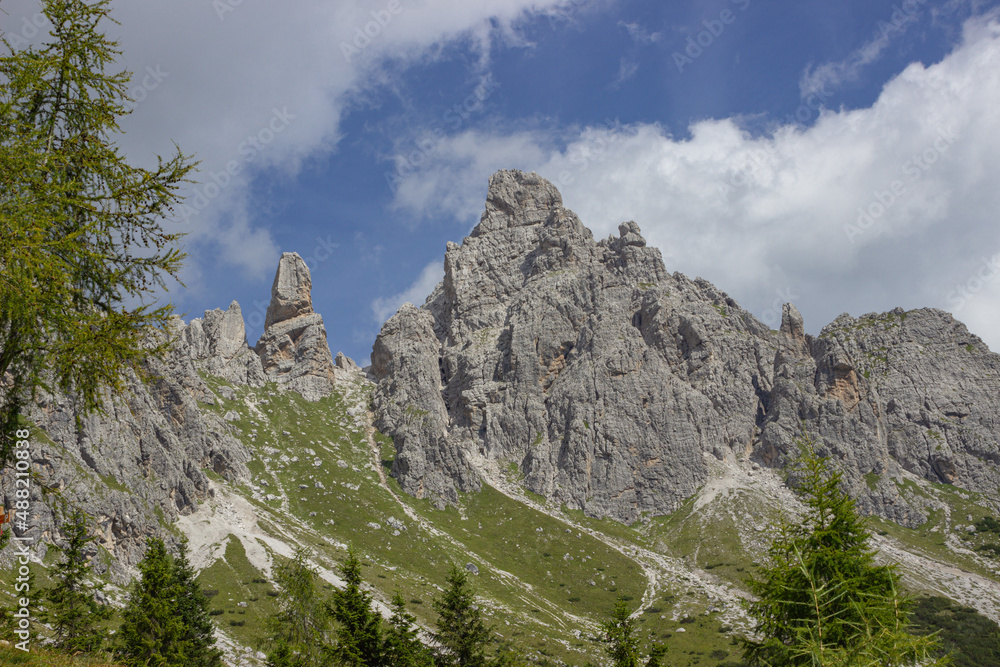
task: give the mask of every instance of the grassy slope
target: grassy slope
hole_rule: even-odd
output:
[[[430,503],[404,495],[390,477],[383,488],[376,467],[391,465],[392,447],[380,436],[374,452],[360,423],[346,413],[351,401],[339,393],[314,404],[270,387],[259,391],[240,388],[234,401],[219,400],[213,410],[240,414],[232,423],[244,441],[253,447],[258,459],[252,464],[254,488],[241,489],[273,522],[273,535],[300,542],[313,549],[320,564],[334,568],[350,543],[362,554],[365,577],[385,600],[398,588],[420,621],[429,626],[435,617],[430,605],[451,565],[475,564],[480,574],[473,579],[500,634],[531,650],[534,655],[579,664],[601,658],[600,646],[593,639],[599,621],[610,611],[618,594],[638,605],[649,583],[637,561],[573,525],[605,532],[618,544],[648,542],[639,532],[612,522],[587,519],[571,511],[562,518],[543,513],[486,485],[481,493],[463,497],[461,506],[437,511]],[[731,648],[728,638],[710,615],[684,625],[677,621],[686,615],[691,601],[666,594],[655,599],[651,612],[639,616],[644,638],[671,636],[681,652],[691,652],[691,664],[706,663],[700,654]],[[228,610],[215,618],[236,640],[251,634],[252,619],[247,615],[245,627],[225,628],[231,615]],[[217,564],[206,572],[220,587],[226,568]],[[387,521],[391,518],[406,525],[405,531],[394,531]],[[671,613],[682,606],[685,613]]]
[[[27,652],[19,650],[5,644],[0,644],[0,665],[23,665],[27,667],[120,667],[119,663],[108,661],[102,658],[90,656],[69,656],[34,646]]]
[[[371,451],[362,423],[349,416],[346,409],[367,391],[359,386],[353,399],[338,393],[317,403],[306,403],[296,395],[276,392],[273,387],[258,391],[241,389],[236,401],[219,401],[215,409],[241,413],[234,425],[258,452],[254,482],[267,481],[272,492],[280,485],[288,500],[256,501],[278,513],[287,512],[309,528],[296,536],[334,563],[343,556],[343,546],[350,542],[363,555],[366,577],[384,600],[398,587],[421,622],[428,626],[433,620],[430,604],[451,564],[475,563],[481,573],[474,580],[500,632],[531,651],[537,659],[545,657],[577,664],[603,659],[599,645],[592,639],[597,625],[620,594],[637,606],[649,582],[635,559],[624,554],[630,545],[663,553],[725,588],[738,589],[755,563],[763,559],[770,528],[782,520],[771,497],[752,489],[724,495],[697,511],[693,498],[672,515],[634,527],[584,517],[582,513],[560,510],[543,513],[486,485],[481,493],[464,497],[460,506],[441,510],[403,494],[391,478],[381,487],[376,467],[391,465],[392,447],[386,438],[376,435],[381,452]],[[671,665],[718,665],[737,660],[734,638],[739,632],[719,616],[720,602],[688,579],[661,575],[653,596],[638,619],[643,639],[668,642]],[[952,547],[960,539],[954,525],[989,514],[973,496],[941,485],[924,485],[912,490],[949,505],[918,531],[876,521],[872,527],[909,549],[990,577],[996,576],[988,558],[961,553]],[[262,418],[244,405],[247,398],[268,400]],[[391,516],[407,526],[397,536],[387,523]],[[407,518],[403,505],[422,522]],[[599,540],[576,527],[598,532]]]
[[[739,653],[733,641],[741,626],[723,613],[756,561],[762,560],[771,528],[782,519],[769,492],[752,486],[719,495],[702,507],[694,497],[673,514],[628,527],[558,508],[538,509],[538,499],[525,494],[521,502],[487,485],[481,493],[463,497],[460,506],[436,511],[429,502],[405,496],[393,479],[381,480],[394,455],[390,441],[377,433],[372,447],[364,415],[352,416],[347,410],[367,403],[368,387],[361,381],[313,404],[270,385],[259,390],[235,386],[236,400],[219,399],[207,409],[239,415],[231,424],[236,435],[253,450],[252,483],[230,490],[248,499],[269,538],[310,549],[317,564],[334,571],[350,543],[361,553],[364,577],[384,601],[398,588],[421,623],[429,628],[434,618],[431,604],[451,565],[476,564],[480,574],[472,579],[498,632],[528,650],[534,658],[578,664],[604,662],[600,645],[593,640],[597,622],[605,617],[619,594],[644,610],[637,618],[644,641],[667,641],[671,666],[734,664]],[[1000,540],[1000,535],[970,535],[962,527],[989,514],[975,496],[948,487],[915,484],[903,490],[945,503],[928,524],[915,531],[876,521],[872,527],[904,548],[996,580],[999,560],[971,551],[971,547]],[[199,574],[203,588],[219,592],[211,597],[212,616],[230,639],[256,649],[264,618],[276,608],[276,593],[263,572],[251,563],[240,540],[230,536],[217,545],[220,558]],[[939,591],[941,584],[925,571],[907,579],[915,590]],[[205,377],[216,391],[222,384],[217,378]],[[389,519],[404,524],[405,530],[393,530]],[[267,546],[273,560],[283,559]],[[41,587],[45,570],[37,568]],[[660,563],[649,554],[664,554]],[[719,591],[730,596],[720,603]]]

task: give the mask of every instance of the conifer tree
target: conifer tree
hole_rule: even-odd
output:
[[[900,593],[895,565],[876,565],[866,522],[857,514],[853,500],[840,489],[841,475],[831,470],[827,459],[816,455],[813,440],[806,437],[800,442],[800,456],[792,471],[799,479],[798,491],[807,507],[802,523],[785,526],[770,548],[770,564],[760,569],[747,583],[757,599],[746,604],[760,639],[744,639],[744,659],[751,667],[766,666],[854,667],[934,664],[929,657],[936,643],[934,638],[909,634],[910,600]]]
[[[355,551],[350,547],[346,558],[340,569],[340,573],[345,585],[343,589],[335,591],[328,611],[336,624],[335,636],[336,640],[330,651],[330,655],[337,664],[347,667],[378,667],[383,664],[382,655],[383,644],[381,623],[382,617],[373,607],[371,594],[360,588],[363,582],[360,562]]]
[[[95,595],[103,586],[99,584],[91,588],[84,582],[89,573],[89,561],[84,551],[91,538],[88,533],[86,514],[77,508],[67,518],[61,527],[66,543],[63,547],[54,547],[61,552],[62,558],[54,567],[53,577],[57,583],[45,592],[45,598],[48,604],[47,620],[52,626],[56,647],[69,652],[89,652],[100,648],[103,634],[95,631],[94,622],[110,619],[111,610],[96,601]]]
[[[665,667],[664,659],[668,651],[667,646],[662,644],[654,644],[650,650],[650,655],[644,667]]]
[[[489,667],[528,667],[529,664],[521,652],[510,641],[502,641],[499,645],[494,656],[488,663]]]
[[[279,599],[280,609],[265,622],[268,636],[264,643],[268,650],[268,666],[273,667],[316,667],[324,664],[324,652],[328,650],[329,634],[328,616],[323,599],[316,585],[317,573],[308,563],[306,552],[300,547],[289,562],[281,564],[275,568],[275,581],[282,593]]]
[[[482,611],[475,603],[475,595],[465,572],[454,565],[446,578],[447,587],[441,597],[434,600],[433,605],[438,614],[436,638],[442,649],[438,656],[438,663],[442,665],[457,665],[461,667],[485,667],[488,663],[486,655],[487,648],[494,640],[492,630],[484,621]]]
[[[420,642],[415,624],[415,617],[407,612],[402,594],[397,589],[392,599],[392,615],[385,631],[383,649],[385,664],[400,667],[431,667],[433,663],[430,653],[426,647]]]
[[[174,558],[173,565],[174,582],[180,592],[177,602],[177,613],[184,626],[184,642],[187,654],[187,665],[194,667],[222,667],[222,653],[215,646],[214,626],[209,615],[209,602],[195,578],[195,572],[188,559],[188,542],[186,537],[181,539],[178,549],[178,555]]]
[[[134,582],[128,603],[123,613],[123,622],[119,632],[119,652],[123,663],[129,667],[182,667],[190,656],[190,641],[189,634],[178,609],[178,600],[186,593],[179,584],[171,559],[162,540],[157,538],[150,540],[144,557],[138,566],[140,577]]]
[[[99,25],[110,18],[110,0],[43,0],[41,9],[51,25],[50,40],[39,47],[17,48],[5,37],[0,60],[0,275],[0,377],[9,377],[16,389],[0,395],[0,464],[10,460],[15,430],[22,408],[39,387],[50,385],[76,397],[86,411],[100,407],[102,386],[120,389],[125,368],[136,368],[151,351],[144,343],[148,327],[166,325],[172,307],[134,306],[177,275],[184,254],[178,249],[179,234],[167,231],[162,222],[178,199],[178,189],[194,165],[181,151],[151,170],[130,165],[116,142],[118,119],[129,113],[128,72],[111,73],[120,53]]]
[[[601,624],[601,639],[606,645],[605,650],[613,662],[614,667],[639,667],[639,642],[636,636],[636,627],[624,597],[618,596],[611,618],[607,621]]]

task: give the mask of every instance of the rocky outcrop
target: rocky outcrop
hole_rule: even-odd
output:
[[[264,335],[258,345],[259,353],[247,344],[245,326],[239,303],[233,301],[227,310],[214,309],[187,324],[175,317],[166,332],[150,332],[150,348],[169,340],[164,356],[147,360],[141,376],[127,373],[123,393],[105,396],[105,412],[83,414],[71,397],[43,394],[28,416],[37,427],[32,436],[32,462],[46,488],[58,490],[58,494],[41,494],[39,485],[34,486],[30,534],[42,552],[58,531],[61,517],[58,507],[80,508],[93,518],[101,546],[112,555],[112,563],[119,577],[126,578],[126,569],[142,558],[148,536],[162,535],[179,515],[192,513],[211,493],[207,470],[239,483],[249,478],[250,451],[237,439],[238,433],[214,408],[222,401],[237,400],[239,386],[261,387],[269,380],[314,399],[330,391],[334,370],[321,317],[312,311],[309,272],[299,255],[285,253],[278,267]],[[10,506],[16,489],[10,470],[0,477],[0,497]],[[344,357],[341,362],[344,371],[357,372],[355,363]],[[225,383],[213,390],[204,379],[210,376]]]
[[[238,303],[234,300],[226,311],[218,309],[206,311],[203,319],[194,319],[186,327],[178,323],[192,359],[198,367],[208,373],[235,383],[261,387],[266,382],[261,359],[247,343],[244,320]]]
[[[272,288],[271,301],[266,313],[265,330],[255,347],[261,361],[266,378],[298,392],[309,400],[316,400],[330,393],[334,380],[334,366],[322,317],[313,311],[311,295],[311,277],[307,265],[298,254],[285,252],[281,257]]]
[[[928,310],[839,318],[817,338],[807,335],[801,315],[790,303],[784,307],[781,329],[774,333],[707,281],[668,273],[657,250],[647,247],[635,222],[621,224],[618,235],[598,242],[563,203],[557,189],[537,175],[505,170],[492,176],[482,221],[460,245],[447,245],[444,278],[421,308],[406,304],[384,326],[373,348],[371,373],[379,381],[373,398],[378,427],[394,438],[397,452],[393,472],[406,492],[446,503],[480,486],[480,471],[499,462],[515,462],[528,488],[568,507],[625,521],[672,511],[706,481],[705,457],[753,457],[770,466],[783,466],[805,431],[836,461],[862,508],[910,525],[923,521],[921,505],[898,482],[908,474],[973,490],[995,490],[998,482],[1000,427],[1000,359],[944,312]]]
[[[169,335],[173,341],[162,358],[151,358],[145,365],[142,378],[132,372],[126,373],[123,393],[105,396],[103,413],[82,414],[73,398],[60,395],[42,394],[28,415],[35,427],[31,429],[31,459],[40,484],[34,487],[29,535],[34,538],[41,551],[61,525],[60,507],[83,509],[92,519],[100,545],[112,555],[116,576],[125,579],[125,568],[141,560],[149,536],[161,535],[179,514],[190,514],[211,493],[206,469],[237,482],[248,479],[250,454],[220,416],[205,408],[218,400],[199,374],[199,366],[240,370],[250,348],[228,345],[237,328],[231,317],[240,315],[238,307],[231,308],[228,335],[217,335],[228,327],[204,327],[198,319],[186,327],[178,319],[170,331],[151,334],[151,347]],[[0,482],[0,488],[8,503],[14,496],[14,480],[7,472]],[[206,314],[206,322],[226,319]],[[189,340],[199,341],[205,347],[193,348]],[[206,351],[215,349],[218,357]]]
[[[633,521],[643,513],[669,513],[706,480],[705,455],[728,457],[749,454],[756,426],[752,416],[761,410],[759,392],[769,387],[771,348],[766,328],[710,284],[667,273],[658,250],[647,247],[635,222],[620,225],[620,235],[599,242],[563,204],[556,188],[536,175],[512,171],[493,175],[483,219],[462,245],[448,244],[444,279],[421,310],[406,305],[383,327],[372,352],[372,372],[379,381],[374,400],[379,427],[395,439],[397,451],[394,472],[405,490],[416,495],[452,501],[457,490],[474,490],[479,484],[476,468],[486,460],[516,461],[530,490],[588,514]]]
[[[992,494],[1000,482],[1000,358],[947,313],[935,309],[897,310],[882,314],[869,314],[856,319],[842,314],[816,337],[804,336],[801,345],[775,358],[775,383],[757,454],[770,465],[779,465],[795,448],[793,443],[805,427],[837,461],[853,494],[859,498],[861,508],[906,525],[918,525],[925,520],[925,511],[897,482],[907,473],[931,481]]]

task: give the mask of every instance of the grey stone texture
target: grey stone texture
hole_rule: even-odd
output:
[[[33,486],[29,536],[35,537],[39,553],[58,534],[61,517],[58,507],[81,508],[92,517],[102,547],[110,552],[115,573],[126,580],[128,568],[140,560],[149,536],[161,535],[179,514],[192,513],[211,493],[207,469],[235,482],[248,481],[251,452],[239,440],[238,430],[229,424],[236,412],[209,410],[221,401],[239,400],[238,386],[259,387],[272,380],[313,400],[329,392],[333,381],[333,363],[321,317],[312,311],[310,271],[298,255],[286,252],[279,263],[267,316],[267,328],[255,350],[248,345],[242,311],[234,300],[227,310],[212,310],[187,324],[175,317],[165,332],[150,332],[149,347],[170,341],[164,357],[147,360],[140,376],[130,372],[125,376],[125,391],[117,396],[106,395],[104,413],[82,414],[72,397],[42,394],[30,412],[32,465],[39,475]],[[0,499],[10,508],[15,497],[15,477],[9,469],[0,474]],[[213,392],[202,376],[208,374],[229,382]],[[343,368],[357,368],[347,357],[343,357]]]
[[[116,574],[124,580],[126,568],[141,560],[149,536],[158,535],[180,514],[190,514],[211,493],[205,469],[235,481],[248,480],[250,453],[220,416],[204,407],[218,401],[199,373],[199,366],[236,369],[244,367],[228,363],[245,357],[249,349],[244,340],[243,349],[225,348],[225,339],[215,335],[215,327],[204,327],[198,319],[186,327],[177,319],[169,332],[152,332],[150,345],[160,342],[169,334],[173,340],[162,359],[151,359],[143,366],[143,378],[129,371],[125,376],[125,391],[117,396],[105,395],[103,413],[82,414],[72,397],[42,394],[30,412],[32,465],[38,475],[33,486],[29,536],[35,537],[40,549],[57,534],[62,518],[59,507],[83,509],[91,518],[100,543],[112,556]],[[10,473],[5,472],[0,483],[6,504],[13,504],[15,483]],[[205,356],[204,349],[222,349],[219,356]],[[238,308],[228,311],[243,327]],[[193,339],[205,347],[195,350],[187,341]],[[205,321],[214,319],[210,312]]]
[[[334,361],[331,354],[322,317],[313,311],[311,296],[311,276],[305,261],[296,253],[285,252],[281,257],[272,288],[272,298],[266,313],[264,333],[257,343],[255,348],[263,365],[263,371],[268,380],[277,382],[300,393],[308,400],[317,400],[331,392],[334,382]]]
[[[911,526],[924,520],[920,507],[901,495],[896,481],[907,473],[973,490],[996,490],[1000,455],[1000,358],[945,312],[928,310],[839,318],[815,338],[806,334],[801,314],[787,303],[779,332],[773,332],[711,283],[667,272],[658,250],[648,247],[634,221],[621,224],[618,235],[596,242],[550,183],[532,172],[502,171],[492,176],[482,221],[460,245],[449,243],[444,259],[445,277],[421,308],[406,303],[383,327],[373,347],[371,372],[377,383],[374,400],[377,427],[394,439],[397,452],[393,472],[406,492],[442,503],[455,502],[458,492],[478,490],[484,464],[515,462],[527,488],[569,508],[626,521],[673,511],[707,480],[705,456],[751,458],[771,466],[784,466],[804,428],[834,458],[863,509]]]

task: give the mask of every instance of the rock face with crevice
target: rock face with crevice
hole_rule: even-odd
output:
[[[823,451],[837,461],[862,509],[905,525],[917,526],[927,518],[925,509],[901,481],[908,475],[994,496],[1000,479],[1000,355],[992,353],[984,343],[946,312],[934,309],[896,310],[887,313],[866,315],[856,318],[843,314],[814,337],[785,337],[787,342],[774,362],[774,386],[770,394],[768,415],[754,453],[769,465],[781,465],[804,427],[820,441]]]
[[[233,385],[262,381],[259,361],[242,336],[243,325],[238,304],[226,311],[212,311],[186,325],[177,317],[166,332],[150,332],[150,345],[173,339],[162,358],[150,358],[144,365],[144,378],[131,371],[125,374],[123,393],[105,396],[104,413],[82,414],[72,397],[42,393],[30,411],[32,465],[41,484],[60,493],[32,495],[31,529],[28,534],[40,550],[58,531],[64,516],[55,510],[60,506],[83,509],[90,517],[99,545],[113,557],[110,562],[99,557],[99,572],[110,565],[117,580],[128,580],[127,568],[142,559],[148,537],[161,534],[179,515],[190,514],[212,493],[206,472],[210,471],[237,483],[249,480],[250,453],[223,418],[208,408],[221,400],[201,376],[209,368],[228,376]],[[15,491],[13,476],[5,473],[0,480],[0,494],[9,507]],[[97,544],[87,546],[97,556]]]
[[[671,512],[706,480],[705,455],[740,456],[751,452],[761,391],[769,388],[769,371],[759,364],[774,355],[766,328],[709,283],[667,273],[658,250],[647,247],[635,222],[621,224],[618,236],[596,242],[551,184],[536,175],[509,171],[493,175],[482,220],[462,245],[448,244],[444,279],[421,309],[405,305],[384,327],[373,349],[372,372],[379,381],[374,400],[379,427],[394,437],[398,451],[393,470],[407,492],[448,501],[480,484],[476,469],[490,461],[515,461],[529,489],[589,514],[633,521],[642,514]]]
[[[239,387],[260,387],[272,380],[282,389],[298,391],[313,401],[330,392],[333,381],[333,363],[321,317],[312,310],[310,273],[298,254],[285,253],[278,266],[264,334],[256,350],[248,345],[241,306],[234,300],[226,310],[214,309],[187,324],[175,317],[165,332],[150,332],[150,347],[170,339],[165,355],[146,361],[143,377],[129,371],[124,378],[125,392],[106,397],[104,413],[81,414],[72,397],[42,393],[27,416],[46,436],[32,430],[32,465],[44,486],[61,490],[59,495],[41,495],[33,486],[31,533],[40,551],[60,529],[61,518],[55,507],[61,503],[83,509],[92,517],[99,544],[113,557],[98,568],[111,566],[119,580],[127,579],[127,569],[141,559],[149,536],[163,533],[178,516],[192,513],[212,492],[207,472],[218,474],[237,484],[249,480],[250,450],[239,440],[240,432],[223,417],[217,407],[239,399]],[[10,508],[16,492],[12,470],[0,474],[0,499]],[[342,356],[342,368],[357,369],[353,361]]]
[[[239,304],[234,300],[226,311],[218,309],[205,312],[203,319],[194,319],[186,326],[180,325],[192,359],[201,370],[232,382],[258,387],[264,385],[265,377],[261,359],[247,343],[244,319]]]
[[[313,311],[311,295],[311,276],[305,261],[296,253],[282,253],[273,284],[271,301],[266,313],[264,333],[257,343],[255,349],[260,358],[266,378],[301,393],[306,399],[315,401],[331,392],[334,380],[334,361],[331,354],[322,317]]]
[[[619,234],[596,242],[550,183],[535,174],[503,170],[492,177],[482,221],[462,243],[447,245],[444,278],[421,308],[406,304],[385,324],[373,348],[371,370],[378,383],[373,400],[378,428],[393,437],[397,452],[393,472],[406,492],[442,503],[455,502],[458,492],[479,489],[483,469],[516,464],[527,488],[569,508],[631,522],[645,514],[671,513],[707,480],[706,458],[752,457],[770,466],[785,465],[804,429],[835,459],[862,508],[912,526],[925,520],[919,500],[909,497],[900,481],[909,474],[974,490],[995,490],[1000,459],[1000,358],[945,312],[928,310],[839,318],[817,337],[809,336],[795,306],[785,305],[781,330],[774,333],[709,282],[668,273],[657,250],[647,246],[635,222],[620,224]]]

